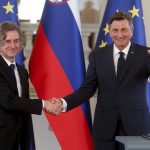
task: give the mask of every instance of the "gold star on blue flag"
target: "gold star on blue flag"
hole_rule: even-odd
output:
[[[141,9],[137,9],[134,5],[132,9],[133,10],[131,10],[128,12],[132,13],[132,18],[134,18],[136,16],[140,17],[139,16],[139,10]]]
[[[8,1],[7,5],[2,7],[5,9],[6,9],[6,14],[10,13],[8,12],[13,13],[13,11],[14,5],[11,5],[9,1]]]
[[[105,10],[98,36],[96,44],[96,48],[100,47],[104,47],[112,43],[112,41],[109,34],[108,26],[106,26],[109,22],[110,18],[115,12],[122,11],[129,13],[132,16],[133,20],[134,27],[132,40],[135,44],[136,43],[143,45],[146,45],[145,31],[142,7],[142,3],[141,0],[108,0]],[[148,82],[147,90],[147,94],[149,107],[150,109],[150,82]]]
[[[19,26],[18,16],[17,1],[18,0],[1,0],[0,3],[0,15],[1,13],[0,18],[0,22],[9,21],[13,22],[17,24]]]

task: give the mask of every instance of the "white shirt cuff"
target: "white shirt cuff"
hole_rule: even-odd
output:
[[[45,108],[45,104],[43,99],[42,102],[42,108]]]
[[[67,101],[66,103],[65,99],[61,98],[59,98],[63,103],[64,110],[63,108],[62,112],[66,112],[67,110]]]

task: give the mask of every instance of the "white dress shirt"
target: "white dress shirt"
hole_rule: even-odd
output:
[[[119,52],[121,51],[116,47],[115,43],[113,46],[113,57],[115,70],[116,74],[117,72],[117,68],[118,60],[120,56]],[[121,52],[125,53],[124,54],[124,59],[126,60],[129,50],[131,43],[130,41],[126,48],[124,48]]]
[[[113,46],[113,57],[115,70],[116,74],[117,72],[117,68],[118,60],[120,56],[119,52],[121,51],[116,47],[115,43]],[[124,59],[126,60],[128,53],[131,43],[130,41],[126,48],[124,48],[121,52],[125,53],[124,54]]]

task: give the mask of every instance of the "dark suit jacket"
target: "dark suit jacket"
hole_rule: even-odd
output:
[[[128,135],[141,135],[150,132],[150,116],[147,103],[146,96],[146,84],[148,77],[150,74],[150,55],[145,51],[149,48],[135,44],[131,44],[124,69],[121,76],[119,81],[117,81],[116,75],[114,67],[113,54],[113,45],[110,45],[104,48],[94,50],[91,54],[90,58],[90,62],[88,67],[86,79],[80,88],[74,93],[68,96],[64,97],[67,103],[68,110],[73,108],[88,100],[95,92],[98,86],[98,93],[94,119],[93,132],[94,140],[97,141],[102,140],[106,140],[112,138],[115,133],[118,115],[118,113],[123,123],[123,125]]]
[[[19,97],[18,94],[17,88],[14,77],[9,67],[3,58],[0,55],[0,149],[3,150],[11,150],[15,139],[17,134],[22,130],[22,126],[27,127],[25,124],[28,122],[29,115],[30,113],[35,114],[41,114],[42,108],[42,102],[39,100],[33,100],[29,99],[29,92],[28,75],[27,71],[22,66],[18,65],[17,66],[21,82],[22,90],[22,97]],[[24,133],[27,132],[25,127],[24,129]]]

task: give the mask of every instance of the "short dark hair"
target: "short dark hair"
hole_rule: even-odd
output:
[[[119,21],[123,20],[127,20],[128,21],[131,28],[133,28],[133,23],[132,16],[128,13],[123,12],[119,11],[121,12],[117,12],[112,15],[110,19],[109,24],[111,27],[112,22],[116,20]]]
[[[19,35],[21,49],[23,49],[25,47],[26,43],[26,36],[25,35],[20,29],[17,25],[11,22],[4,22],[0,24],[0,42],[1,44],[3,40],[4,41],[6,38],[6,33],[9,31],[17,31]]]

